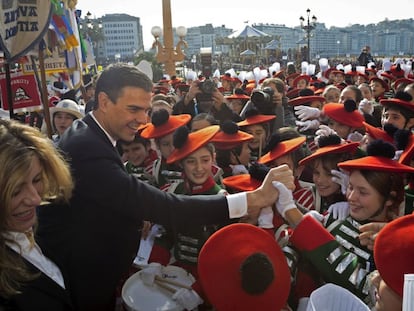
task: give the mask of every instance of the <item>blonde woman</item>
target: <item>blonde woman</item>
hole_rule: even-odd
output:
[[[41,248],[34,240],[34,231],[37,221],[37,207],[50,200],[67,202],[72,192],[73,186],[69,168],[50,140],[45,137],[35,128],[10,120],[0,120],[0,161],[2,165],[2,174],[0,174],[0,275],[0,309],[5,310],[74,310],[64,280],[63,273],[58,266],[47,257],[48,249]]]

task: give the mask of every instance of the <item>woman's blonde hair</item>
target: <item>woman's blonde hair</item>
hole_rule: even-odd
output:
[[[67,203],[72,195],[73,183],[68,163],[54,146],[51,140],[44,136],[38,129],[18,122],[13,120],[4,120],[0,119],[0,161],[2,169],[0,176],[0,296],[7,297],[18,293],[20,284],[28,281],[36,277],[29,272],[23,260],[7,249],[6,242],[13,243],[13,241],[9,240],[2,234],[8,230],[7,224],[7,220],[10,216],[9,207],[17,187],[25,177],[30,168],[33,158],[37,157],[42,168],[41,178],[43,186],[43,191],[39,194],[44,201],[54,200]]]

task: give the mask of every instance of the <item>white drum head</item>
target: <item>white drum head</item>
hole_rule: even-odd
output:
[[[140,276],[140,270],[138,272],[129,277],[122,288],[122,297],[126,310],[131,311],[183,311],[184,309],[177,304],[172,298],[173,293],[159,286],[155,283],[151,286],[144,284]],[[171,280],[190,286],[194,283],[195,280],[193,276],[180,267],[172,266],[163,267],[163,272],[162,277]],[[169,284],[167,285],[178,290],[180,287]]]

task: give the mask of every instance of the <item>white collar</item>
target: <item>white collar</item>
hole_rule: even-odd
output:
[[[7,238],[15,242],[16,243],[6,242],[6,243],[9,247],[13,248],[16,252],[21,253],[21,254],[30,252],[31,248],[30,242],[25,233],[22,232],[8,231],[3,234],[6,238]],[[20,248],[20,252],[17,251],[18,247],[16,249],[16,244],[21,247]]]

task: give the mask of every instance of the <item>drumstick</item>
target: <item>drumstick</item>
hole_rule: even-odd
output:
[[[165,289],[173,294],[177,293],[176,292],[176,289],[168,285],[163,283],[161,280],[155,279],[154,282],[160,287]]]
[[[187,289],[192,290],[192,287],[188,285],[172,280],[171,279],[163,278],[157,275],[155,275],[155,280],[166,283],[179,287]]]

